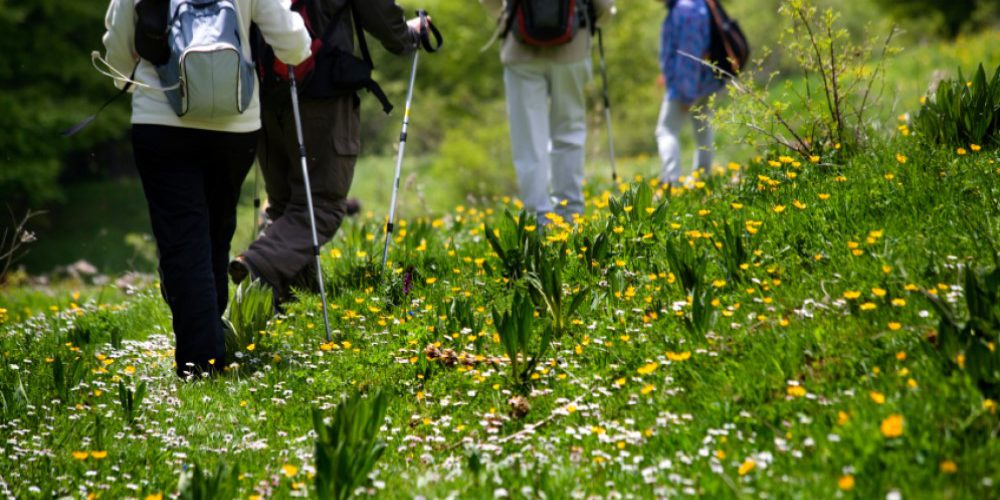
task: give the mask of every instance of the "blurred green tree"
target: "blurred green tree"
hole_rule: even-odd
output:
[[[981,0],[877,0],[877,4],[894,17],[901,20],[920,19],[931,22],[940,33],[952,38],[956,36],[968,25],[974,22],[976,14],[980,6],[989,2]]]
[[[71,152],[90,150],[98,144],[123,137],[127,131],[128,100],[124,99],[104,112],[100,120],[76,137],[63,138],[61,132],[90,113],[115,92],[113,85],[92,68],[89,53],[101,46],[107,0],[0,0],[0,32],[8,33],[0,41],[0,108],[0,149],[3,167],[0,171],[0,199],[15,206],[40,206],[58,199],[61,194],[57,182],[64,158]]]

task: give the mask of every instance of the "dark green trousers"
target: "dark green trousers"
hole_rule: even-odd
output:
[[[287,293],[289,285],[298,284],[297,276],[314,261],[313,247],[305,187],[298,147],[291,100],[286,89],[262,98],[262,127],[258,147],[258,158],[263,174],[268,201],[267,215],[271,222],[260,236],[243,255],[263,278],[281,293]],[[321,246],[330,240],[339,228],[346,213],[345,201],[350,189],[360,145],[359,101],[354,95],[328,99],[300,98],[300,107],[310,183],[316,219],[318,239]]]

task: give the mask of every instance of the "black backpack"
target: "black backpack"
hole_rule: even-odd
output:
[[[301,15],[312,39],[312,54],[307,60],[295,67],[296,79],[299,83],[299,93],[305,97],[326,98],[350,95],[363,89],[373,93],[381,104],[385,113],[389,113],[393,108],[382,88],[372,77],[374,67],[362,26],[351,2],[329,20],[326,26],[319,26],[318,2],[314,0],[292,0],[291,9]],[[265,91],[271,91],[288,80],[288,66],[277,59],[271,47],[267,45],[258,29],[254,27],[251,37],[254,41],[253,50],[262,87]],[[335,46],[330,40],[343,15],[349,10],[362,57]]]
[[[716,0],[706,0],[712,17],[711,30],[711,40],[709,52],[709,57],[712,62],[724,71],[732,75],[737,75],[745,68],[749,58],[750,48],[746,38],[738,23],[730,17]],[[720,78],[729,78],[724,73]]]
[[[507,24],[504,35],[512,31],[519,40],[528,45],[542,47],[556,46],[566,44],[573,40],[578,30],[593,24],[588,21],[593,18],[592,2],[584,0],[512,0],[508,1]]]

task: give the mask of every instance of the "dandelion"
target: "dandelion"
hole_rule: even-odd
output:
[[[983,409],[991,414],[995,414],[998,406],[996,401],[989,399],[985,399],[982,404]]]
[[[860,309],[863,311],[869,311],[874,310],[877,308],[876,304],[875,304],[871,302],[866,302],[862,304],[861,303]]]
[[[812,155],[814,156],[810,156],[809,159],[810,163],[816,164],[819,163],[820,159],[821,159],[820,156]]]
[[[860,297],[862,292],[858,291],[848,290],[843,293],[843,297],[846,299],[850,300],[854,300]]]
[[[956,364],[958,365],[960,369],[964,369],[965,367],[965,358],[964,354],[961,354],[961,353],[956,355],[955,360]]]
[[[740,466],[738,470],[738,475],[742,477],[746,475],[752,471],[756,468],[756,462],[751,459],[746,459]]]
[[[837,424],[840,426],[846,425],[849,421],[850,419],[849,415],[845,412],[841,410],[838,413]]]
[[[853,475],[848,474],[841,476],[838,480],[838,488],[844,491],[849,491],[853,489],[855,485],[855,479]]]
[[[871,391],[869,394],[870,399],[877,404],[881,405],[885,403],[885,398],[884,394],[877,391]]]
[[[691,356],[691,352],[687,351],[678,353],[666,351],[666,356],[670,361],[674,362],[678,362],[688,360]]]
[[[880,426],[881,433],[887,438],[896,438],[901,436],[904,431],[904,420],[902,415],[898,414],[893,414],[883,420]]]
[[[648,375],[654,372],[658,368],[659,364],[656,362],[652,362],[645,365],[637,370],[640,375]]]

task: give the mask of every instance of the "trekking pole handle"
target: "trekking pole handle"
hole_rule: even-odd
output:
[[[443,44],[443,38],[440,32],[430,20],[426,10],[421,9],[416,11],[421,26],[420,35],[420,42],[424,49],[429,53],[437,52]],[[430,38],[431,34],[435,38],[433,46]]]

